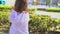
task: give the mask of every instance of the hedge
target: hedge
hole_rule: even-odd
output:
[[[12,9],[12,6],[2,5],[0,5],[0,11],[8,11]],[[28,8],[28,11],[31,13],[37,11],[37,8]]]
[[[56,19],[51,18],[50,16],[44,15],[40,15],[30,14],[30,18],[29,25],[29,30],[30,32],[39,31],[44,31],[45,30],[46,32],[47,29],[50,30],[50,28],[55,27],[56,30],[56,26],[60,24],[60,19],[54,18]],[[9,21],[8,20],[9,12],[0,12],[0,31],[5,31],[6,32],[7,31],[8,32],[10,25]]]
[[[2,5],[0,5],[0,9],[11,9],[12,7],[13,6]]]
[[[8,20],[9,12],[0,12],[0,31],[8,32],[8,31],[10,24]]]
[[[31,19],[30,22],[29,22],[30,24],[29,24],[30,32],[32,32],[32,31],[50,31],[50,28],[53,28],[54,27],[54,29],[53,30],[51,29],[52,31],[56,31],[58,28],[55,27],[58,26],[60,24],[60,19],[57,18],[51,18],[50,16],[47,16],[47,15],[35,15],[34,14],[32,15],[32,14],[30,14],[30,18]],[[60,28],[60,27],[59,27]]]
[[[34,31],[44,31],[45,30],[45,31],[48,30],[49,31],[52,30],[50,28],[53,28],[54,27],[53,31],[55,31],[60,28],[60,27],[59,28],[57,28],[58,25],[60,25],[60,19],[57,18],[52,18],[50,16],[47,16],[47,15],[36,15],[36,14],[30,14],[29,29],[30,32],[34,32]],[[9,17],[9,14],[10,12],[9,12],[11,10],[11,8],[9,9],[5,7],[5,8],[2,9],[0,8],[0,31],[5,31],[5,32],[8,32],[10,26],[10,23],[9,24],[8,17]],[[35,11],[36,10],[37,11],[37,8],[30,8],[29,11]],[[6,9],[5,8],[6,8]],[[35,9],[35,10],[34,9]],[[2,11],[3,11],[3,12]]]
[[[49,12],[60,12],[60,8],[46,8],[46,11]]]
[[[8,11],[12,9],[12,6],[2,5],[0,5],[0,11],[5,11],[3,10]],[[48,12],[60,12],[60,8],[46,8],[44,9]],[[32,14],[32,12],[35,12],[39,9],[37,8],[28,8],[28,12],[29,10]]]

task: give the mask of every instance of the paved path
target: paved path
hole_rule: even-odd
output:
[[[41,11],[37,11],[36,14],[44,15],[48,15],[52,17],[53,18],[60,18],[60,13],[55,12],[51,12]],[[32,5],[28,7],[31,8],[38,8],[42,9],[49,8],[55,8],[57,7],[52,7],[41,5]]]
[[[35,14],[46,15],[51,16],[53,18],[60,18],[60,13],[54,12],[50,12],[42,11],[38,11],[34,13],[37,13]]]
[[[43,5],[29,5],[28,8],[43,8],[41,9],[48,8],[58,8],[56,7],[49,6]]]

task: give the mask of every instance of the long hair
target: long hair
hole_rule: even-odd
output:
[[[15,2],[14,9],[15,11],[20,12],[27,11],[28,10],[27,7],[27,0],[16,0]]]

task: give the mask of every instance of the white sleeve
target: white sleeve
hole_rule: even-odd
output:
[[[22,14],[22,15],[17,18],[19,18],[17,22],[24,22],[22,23],[27,22],[29,22],[29,14],[28,13],[26,14]]]
[[[9,16],[9,22],[11,22],[11,24],[14,20],[15,19],[15,15],[13,11],[12,11]]]
[[[29,20],[29,14],[28,13],[26,14],[22,14],[24,13],[17,15],[16,14],[16,13],[12,11],[9,18],[9,20],[12,24],[14,21],[14,23],[18,22],[17,23],[21,22],[20,23],[28,22]]]
[[[9,22],[13,23],[16,22],[17,22],[18,18],[17,13],[13,10],[12,10],[9,17]]]

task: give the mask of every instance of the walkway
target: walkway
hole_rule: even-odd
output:
[[[46,15],[51,16],[53,18],[60,18],[60,13],[54,12],[50,12],[42,11],[38,11],[34,13],[37,13],[35,14]]]
[[[53,18],[60,18],[60,13],[54,12],[48,12],[39,10],[39,11],[36,12],[36,14],[45,15],[51,16]],[[50,8],[55,8],[57,7],[52,7],[41,5],[30,5],[29,8],[37,8],[41,9]]]

